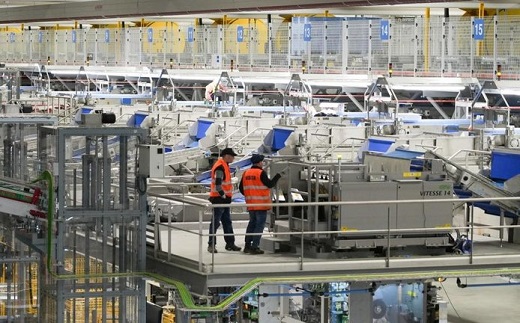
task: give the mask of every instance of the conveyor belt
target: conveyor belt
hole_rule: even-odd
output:
[[[481,175],[471,171],[432,151],[428,153],[443,161],[446,165],[447,173],[454,182],[461,185],[465,189],[473,193],[475,196],[484,198],[507,197],[514,197],[513,194],[498,187],[489,179]],[[492,203],[509,212],[517,215],[520,208],[520,202],[513,200],[503,200],[499,201],[493,201]]]

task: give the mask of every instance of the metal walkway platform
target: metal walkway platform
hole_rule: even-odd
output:
[[[217,237],[217,254],[207,252],[207,238],[199,234],[207,235],[208,230],[206,222],[199,231],[199,223],[173,223],[170,237],[166,225],[160,225],[160,249],[154,250],[152,245],[148,250],[147,266],[148,270],[183,282],[192,288],[193,293],[204,294],[208,287],[227,286],[240,286],[253,279],[266,278],[286,279],[286,283],[297,282],[304,277],[306,281],[336,281],[340,280],[361,281],[399,281],[415,279],[434,279],[439,277],[484,276],[502,275],[520,273],[520,245],[505,243],[501,246],[499,240],[475,235],[476,240],[473,245],[473,254],[461,255],[449,254],[434,256],[419,256],[406,253],[389,257],[349,258],[346,252],[342,258],[319,259],[299,253],[266,253],[262,255],[251,255],[240,252],[225,251],[223,237]],[[236,240],[237,246],[243,246],[243,238],[247,221],[234,222]],[[271,233],[265,232],[264,238]]]

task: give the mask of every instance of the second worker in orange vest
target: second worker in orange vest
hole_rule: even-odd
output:
[[[226,148],[221,151],[221,157],[215,163],[212,168],[211,173],[210,202],[213,204],[230,204],[232,200],[233,188],[229,164],[232,163],[236,155],[232,148]],[[229,235],[223,236],[226,243],[225,249],[229,251],[239,251],[242,249],[235,245],[235,240],[229,207],[215,207],[213,210],[213,215],[209,230],[210,235],[215,234],[222,222],[222,224],[224,233]],[[215,236],[210,236],[208,243],[208,252],[213,253],[217,253]]]
[[[266,205],[252,206],[247,207],[250,219],[246,231],[244,253],[255,254],[264,254],[263,250],[259,249],[261,234],[263,232],[267,216],[267,211],[271,209],[271,198],[270,189],[275,186],[281,175],[277,173],[271,181],[262,167],[264,156],[256,154],[251,157],[252,167],[244,172],[239,186],[239,190],[244,196],[247,204],[260,204],[264,203]],[[247,233],[254,233],[258,235],[247,235]]]

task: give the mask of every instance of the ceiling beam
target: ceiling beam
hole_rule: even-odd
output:
[[[251,12],[263,12],[287,10],[291,11],[305,9],[313,9],[342,8],[354,6],[393,5],[412,4],[420,1],[414,0],[345,0],[341,1],[329,0],[265,0],[261,1],[255,0],[220,0],[216,1],[200,0],[173,0],[169,1],[163,0],[107,0],[103,1],[72,2],[59,4],[31,6],[30,10],[26,7],[19,7],[3,8],[0,12],[0,24],[24,23],[58,21],[74,21],[98,19],[135,17],[196,15],[205,16],[211,15],[215,16],[246,11]],[[420,2],[423,7],[429,3],[450,2],[449,0],[428,0]]]

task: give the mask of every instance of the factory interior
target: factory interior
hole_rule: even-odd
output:
[[[105,323],[479,323],[520,321],[520,224],[520,1],[310,0],[219,1],[113,0],[0,0],[0,323],[28,322]],[[243,190],[243,174],[255,168],[258,154],[268,178],[280,177],[267,194],[267,216],[262,232],[250,234],[251,200]],[[220,186],[216,166],[227,163],[231,205],[224,207],[210,198]],[[219,229],[210,234],[215,213],[229,208],[233,233]],[[251,249],[244,243],[253,237],[259,238],[259,248]],[[229,247],[233,237],[238,250]]]

